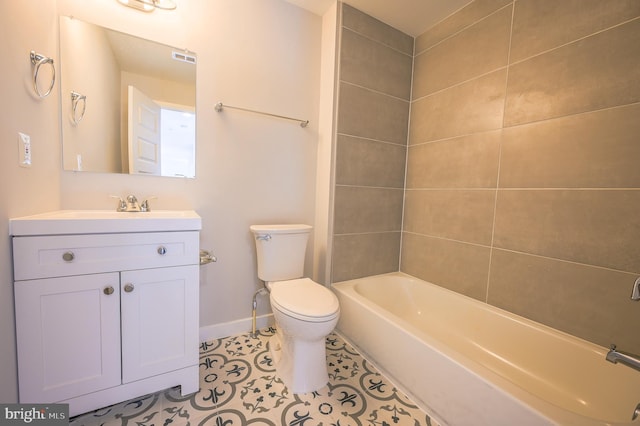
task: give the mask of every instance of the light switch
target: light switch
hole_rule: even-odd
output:
[[[26,134],[18,132],[19,152],[19,165],[22,167],[31,167],[31,147],[30,136]]]

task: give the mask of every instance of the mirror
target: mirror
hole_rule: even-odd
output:
[[[101,27],[75,18],[60,16],[61,118],[64,170],[157,175],[195,178],[196,74],[196,54]]]

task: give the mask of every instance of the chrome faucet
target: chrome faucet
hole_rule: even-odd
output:
[[[149,199],[145,200],[139,205],[137,198],[133,195],[129,195],[124,199],[115,195],[110,196],[118,199],[117,212],[146,212],[151,210],[149,203]],[[150,198],[156,198],[155,196]]]
[[[126,201],[127,199],[126,206],[127,204],[126,211],[129,212],[137,212],[141,211],[140,206],[137,199],[134,195],[128,195]]]
[[[116,210],[119,212],[123,212],[126,211],[127,207],[127,204],[125,200],[124,200],[120,197],[115,195],[111,195],[110,197],[119,199],[118,200],[118,205]]]
[[[157,198],[155,195],[144,200],[140,205],[140,211],[144,212],[148,212],[152,210],[151,209],[149,202],[151,199],[155,199]]]
[[[619,362],[637,370],[640,371],[640,358],[634,355],[627,353],[622,352],[617,350],[615,344],[611,344],[610,349],[606,356],[606,360],[615,364]]]

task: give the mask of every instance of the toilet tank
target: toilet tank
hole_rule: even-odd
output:
[[[305,256],[308,238],[312,228],[310,225],[300,224],[291,224],[287,225],[251,225],[250,229],[254,236],[256,247],[258,274],[258,278],[266,282],[279,281],[299,278],[303,277]]]

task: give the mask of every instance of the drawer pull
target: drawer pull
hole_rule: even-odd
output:
[[[74,253],[69,251],[70,252],[65,252],[62,256],[62,257],[64,261],[69,262],[73,261],[75,257]]]
[[[124,287],[124,291],[128,293],[131,293],[134,289],[134,285],[130,283],[127,283]]]
[[[165,255],[167,251],[166,247],[162,246],[159,246],[157,250],[158,254],[163,255]]]
[[[105,295],[110,295],[114,293],[114,288],[111,286],[106,286],[103,291]]]

